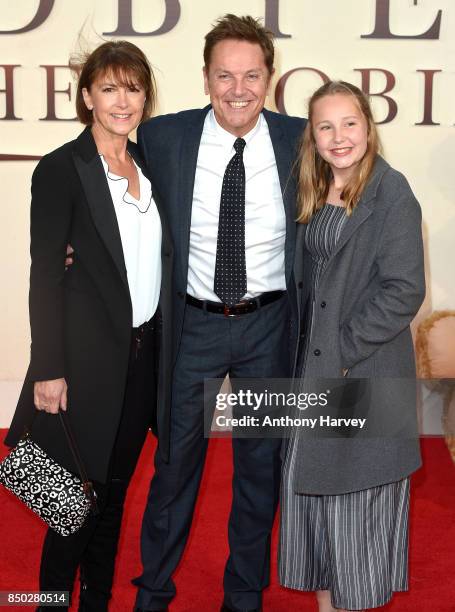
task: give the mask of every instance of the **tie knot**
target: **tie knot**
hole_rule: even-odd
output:
[[[234,148],[237,154],[241,155],[246,145],[246,143],[244,139],[242,138],[237,138],[234,143]]]

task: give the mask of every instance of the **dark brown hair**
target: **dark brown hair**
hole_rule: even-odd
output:
[[[273,33],[262,25],[259,19],[255,19],[250,16],[245,16],[239,17],[232,14],[227,14],[216,21],[214,26],[210,32],[205,36],[204,57],[205,68],[208,69],[211,59],[212,52],[215,45],[220,42],[226,40],[238,40],[245,41],[259,45],[262,49],[266,66],[270,75],[273,73],[274,53]]]
[[[144,90],[146,98],[142,116],[141,122],[150,117],[154,109],[156,101],[156,85],[152,69],[145,55],[136,45],[123,40],[105,42],[90,53],[72,57],[69,64],[71,69],[78,75],[78,80],[76,98],[76,110],[79,120],[86,125],[91,125],[93,121],[92,113],[87,107],[84,101],[82,91],[85,87],[89,92],[94,81],[100,76],[111,75],[119,85],[132,86],[136,81]]]
[[[332,177],[332,172],[328,163],[322,158],[317,150],[313,130],[313,122],[314,106],[317,101],[326,96],[340,94],[352,97],[367,122],[367,148],[365,153],[344,188],[341,197],[346,207],[346,211],[349,216],[357,204],[371,174],[376,157],[381,148],[379,137],[367,96],[356,86],[344,81],[328,81],[312,94],[309,102],[308,115],[308,123],[304,131],[300,149],[298,178],[299,182],[298,197],[298,222],[308,223],[312,217],[326,202]]]

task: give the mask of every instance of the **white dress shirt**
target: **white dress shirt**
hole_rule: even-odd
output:
[[[247,279],[247,298],[255,297],[265,292],[285,289],[284,251],[286,228],[285,212],[274,152],[266,120],[261,113],[255,127],[243,137],[246,143],[243,155],[246,182],[245,189],[245,248]],[[201,300],[221,301],[213,291],[220,202],[223,178],[228,163],[235,153],[233,145],[237,137],[223,129],[217,122],[212,108],[205,119],[198,156],[193,196],[189,252],[189,263],[187,293]]]
[[[142,174],[141,170],[134,161],[138,173],[140,188],[140,196],[139,201],[128,192],[128,179],[114,174],[110,171],[104,157],[100,155],[108,183],[118,223],[126,268],[133,313],[133,327],[138,327],[153,316],[157,308],[160,292],[162,270],[161,259],[161,251],[162,231],[160,217],[153,198],[150,181]]]

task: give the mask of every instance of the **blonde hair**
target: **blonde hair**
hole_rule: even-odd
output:
[[[342,81],[329,81],[319,88],[310,98],[308,113],[308,123],[303,133],[298,160],[298,193],[297,197],[298,211],[297,221],[301,223],[308,223],[314,214],[326,203],[332,176],[331,166],[318,153],[313,133],[313,127],[312,123],[315,103],[325,96],[339,94],[352,96],[356,102],[367,123],[367,148],[365,153],[343,190],[341,197],[346,207],[346,211],[349,216],[357,204],[371,174],[376,157],[381,148],[379,138],[368,99],[360,89],[349,83]]]

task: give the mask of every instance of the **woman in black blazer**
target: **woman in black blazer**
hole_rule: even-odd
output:
[[[40,590],[71,592],[78,567],[81,580],[80,610],[106,611],[111,593],[115,559],[125,495],[149,426],[159,435],[160,450],[166,457],[168,445],[168,389],[171,369],[170,302],[171,244],[159,213],[157,194],[152,192],[136,145],[128,140],[128,134],[150,115],[157,95],[149,62],[139,48],[125,41],[107,42],[91,53],[80,68],[76,105],[79,120],[87,126],[77,139],[44,156],[36,168],[32,178],[30,310],[32,344],[30,366],[6,442],[14,446],[28,424],[34,440],[59,463],[73,472],[77,472],[56,412],[66,410],[89,478],[93,480],[101,513],[90,517],[78,532],[65,538],[48,529],[43,548],[40,575]],[[73,245],[76,255],[74,263],[65,271],[66,244]],[[161,339],[161,353],[158,365],[158,335]]]

